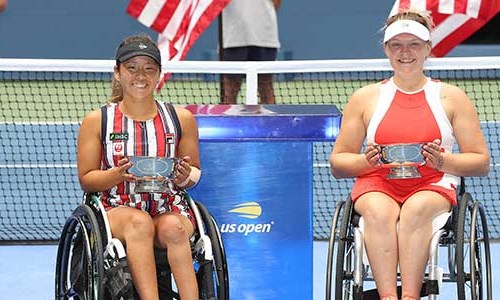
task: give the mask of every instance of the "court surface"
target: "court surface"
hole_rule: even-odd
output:
[[[27,300],[38,299],[36,300],[54,299],[54,283],[55,279],[54,275],[57,246],[0,246],[0,299],[5,300]],[[312,300],[320,300],[324,299],[327,246],[327,242],[314,242],[313,281],[313,293]],[[500,278],[498,272],[500,269],[500,260],[495,259],[496,255],[500,255],[500,243],[491,243],[493,266],[492,264],[493,276],[493,295],[500,295]],[[446,289],[455,288],[455,285],[446,284],[441,299],[451,299],[446,296]],[[288,300],[309,300],[307,299],[285,299]],[[282,300],[280,299],[268,299],[271,300]]]

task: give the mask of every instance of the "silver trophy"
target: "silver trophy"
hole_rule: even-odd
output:
[[[171,181],[175,176],[176,165],[181,161],[177,158],[155,157],[133,156],[129,158],[133,166],[127,171],[136,176],[135,189],[133,190],[137,193],[169,193],[172,189],[173,185]]]
[[[379,145],[380,149],[382,167],[389,168],[390,171],[386,178],[393,179],[421,178],[421,174],[416,168],[424,163],[424,158],[422,154],[422,143],[405,143],[403,144]]]

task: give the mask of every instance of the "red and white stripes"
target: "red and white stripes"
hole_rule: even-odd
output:
[[[500,1],[490,0],[396,0],[394,5],[391,10],[390,15],[396,14],[398,11],[410,8],[420,11],[427,11],[431,13],[435,24],[435,27],[431,33],[431,38],[433,45],[432,52],[434,56],[439,57],[444,56],[456,46],[465,40],[484,25],[500,11]]]

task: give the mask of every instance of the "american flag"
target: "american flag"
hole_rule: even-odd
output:
[[[500,0],[396,0],[394,5],[391,10],[390,15],[394,15],[400,10],[404,10],[410,8],[422,11],[426,11],[430,12],[436,26],[431,33],[431,37],[433,45],[432,54],[436,57],[441,57],[445,55],[456,46],[465,40],[490,21],[496,15],[500,12]]]
[[[134,18],[146,26],[151,28],[159,33],[158,40],[158,44],[162,57],[162,62],[183,60],[192,46],[198,38],[220,13],[229,2],[231,0],[131,0],[127,8],[127,13]],[[163,85],[164,81],[168,79],[169,75],[167,72],[159,83],[158,90]]]

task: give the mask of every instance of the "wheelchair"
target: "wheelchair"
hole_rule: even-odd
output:
[[[434,230],[430,245],[428,262],[421,291],[421,297],[429,297],[426,299],[437,299],[445,285],[456,285],[454,299],[492,300],[492,279],[490,245],[485,210],[481,203],[473,199],[470,193],[466,192],[464,178],[461,178],[461,182],[458,192],[458,203],[439,225],[438,217],[433,223]],[[354,211],[352,199],[348,197],[346,201],[341,201],[337,203],[331,224],[327,257],[326,280],[326,300],[355,299],[380,299],[376,288],[364,290],[364,282],[371,282],[374,287],[374,279],[370,269],[364,248],[363,234],[360,225],[362,218]],[[438,257],[439,249],[448,254],[447,265],[441,268],[438,264]],[[398,297],[401,297],[401,287],[398,283]],[[335,272],[333,271],[335,254]],[[398,282],[400,282],[400,275],[398,271]]]
[[[56,262],[55,283],[55,299],[107,300],[122,299],[139,299],[134,287],[127,266],[125,249],[119,240],[112,238],[107,216],[98,196],[94,194],[85,194],[83,201],[72,213],[65,223],[60,237]],[[218,226],[214,218],[202,204],[190,198],[189,203],[194,212],[197,224],[197,229],[191,241],[191,247],[194,267],[199,287],[199,298],[205,300],[229,300],[229,291],[228,270],[225,252]],[[155,249],[155,255],[159,293],[161,300],[167,300],[180,299],[165,254],[165,249]],[[125,296],[122,291],[128,291]]]

